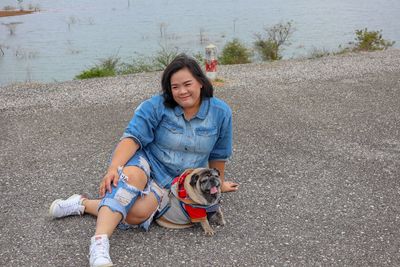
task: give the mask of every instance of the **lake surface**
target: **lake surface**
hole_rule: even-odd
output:
[[[125,62],[131,62],[132,58],[151,56],[161,49],[161,45],[179,49],[190,54],[204,51],[204,47],[213,42],[221,51],[224,44],[237,37],[250,47],[254,41],[254,33],[263,33],[263,28],[281,22],[292,21],[296,29],[291,39],[291,45],[285,49],[284,58],[298,57],[309,54],[313,48],[333,50],[354,40],[356,29],[383,30],[383,37],[396,42],[395,47],[400,47],[400,1],[395,0],[225,0],[186,1],[182,0],[49,0],[22,2],[26,8],[30,4],[40,7],[41,11],[30,15],[0,18],[0,44],[5,54],[0,57],[0,86],[16,82],[33,81],[48,82],[70,80],[81,71],[90,67],[107,57],[118,56]],[[7,27],[1,23],[23,22],[17,25],[14,35],[10,35]],[[0,0],[0,8],[9,5],[17,5],[15,0]]]

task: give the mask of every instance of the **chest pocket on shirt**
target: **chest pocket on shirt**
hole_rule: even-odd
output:
[[[213,126],[209,127],[199,127],[195,129],[196,141],[196,152],[205,153],[210,153],[212,150],[217,140],[218,135],[218,131],[217,127]]]
[[[170,121],[165,120],[160,123],[160,125],[159,130],[156,137],[157,140],[161,146],[171,149],[178,149],[181,145],[183,134],[184,131],[182,127],[175,123]]]

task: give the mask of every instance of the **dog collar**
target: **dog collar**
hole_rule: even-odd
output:
[[[179,197],[183,199],[187,198],[187,194],[185,189],[184,184],[186,177],[193,172],[193,169],[189,169],[187,170],[179,176],[174,179],[172,184],[178,183],[177,186],[177,192]]]

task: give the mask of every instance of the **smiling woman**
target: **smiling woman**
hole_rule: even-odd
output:
[[[97,216],[96,231],[91,240],[90,253],[90,266],[112,266],[109,250],[109,238],[116,228],[129,229],[135,226],[147,231],[161,205],[162,198],[167,195],[175,178],[189,170],[207,167],[218,170],[220,182],[220,191],[225,192],[233,192],[238,190],[238,184],[224,179],[225,163],[232,154],[232,112],[230,108],[224,101],[213,96],[213,87],[194,58],[182,54],[177,56],[166,68],[162,76],[162,92],[144,101],[136,108],[135,112],[114,152],[107,172],[100,184],[99,192],[102,199],[88,199],[76,194],[65,200],[59,199],[54,201],[50,207],[50,213],[52,217],[56,218],[87,213]],[[211,234],[213,230],[207,229],[206,234]]]

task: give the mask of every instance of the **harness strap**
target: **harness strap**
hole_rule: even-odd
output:
[[[178,197],[183,199],[187,198],[187,193],[185,189],[184,184],[186,177],[194,171],[194,169],[189,169],[187,170],[179,176],[177,177],[173,180],[172,184],[173,186],[176,182],[177,184],[177,189]]]

